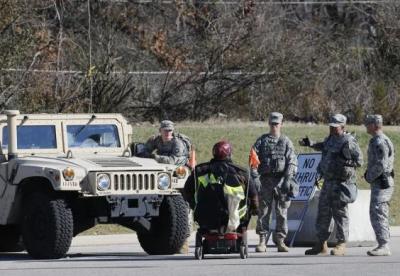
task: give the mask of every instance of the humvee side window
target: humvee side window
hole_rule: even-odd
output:
[[[17,126],[17,149],[53,149],[57,148],[55,126],[53,125],[23,125],[21,126]],[[4,149],[8,147],[8,126],[3,126],[2,148]]]
[[[116,125],[108,124],[103,124],[99,125],[67,125],[67,135],[68,147],[72,148],[77,147],[83,148],[100,147],[107,147],[112,148],[121,146],[117,127]]]

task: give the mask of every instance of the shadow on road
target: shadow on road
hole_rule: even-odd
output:
[[[163,260],[161,261],[176,260],[182,261],[187,260],[193,260],[195,256],[191,255],[153,255],[151,256],[141,252],[135,253],[136,252],[130,253],[79,253],[67,254],[66,258],[56,259],[34,259],[29,256],[25,251],[20,253],[0,253],[0,261],[19,261],[21,260],[33,262],[76,262],[99,261],[156,261]]]

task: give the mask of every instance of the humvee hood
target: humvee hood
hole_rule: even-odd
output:
[[[156,171],[173,170],[175,166],[167,164],[161,164],[152,159],[147,158],[110,156],[104,155],[92,155],[88,156],[86,155],[83,157],[76,156],[73,158],[67,158],[63,156],[59,157],[33,157],[35,156],[21,158],[19,164],[30,165],[30,163],[35,166],[50,167],[55,168],[59,167],[61,169],[64,167],[79,167],[89,172],[90,171]]]

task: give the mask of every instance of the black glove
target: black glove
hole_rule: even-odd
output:
[[[311,141],[308,137],[307,135],[306,137],[301,139],[300,141],[299,139],[299,145],[301,146],[305,146],[309,147],[313,144],[312,143]]]
[[[258,214],[258,203],[257,199],[251,199],[250,202],[250,207],[249,211],[250,215],[257,216]]]
[[[389,179],[390,173],[384,173],[379,177],[380,183],[380,188],[382,189],[386,189],[390,187],[390,184]]]
[[[282,183],[280,189],[282,193],[282,194],[286,194],[289,193],[290,187],[290,183],[289,179],[285,179]]]
[[[322,178],[317,177],[315,180],[314,184],[318,189],[322,189],[323,181],[322,183]]]
[[[363,176],[366,181],[367,178],[367,171],[365,171]]]
[[[251,178],[250,180],[251,182],[254,186],[257,192],[259,192],[261,188],[261,184],[260,180],[259,175],[256,170],[251,169],[253,170],[249,171],[251,172]]]

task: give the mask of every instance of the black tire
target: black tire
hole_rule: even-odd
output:
[[[22,222],[22,235],[25,246],[30,256],[37,259],[55,259],[64,257],[68,251],[73,237],[73,217],[71,209],[67,205],[64,199],[53,198],[49,195],[44,193],[35,193],[24,197],[24,214]]]
[[[20,237],[21,237],[19,228],[15,225],[7,225],[3,226],[0,226],[0,252],[20,252],[24,250],[24,248]]]
[[[152,219],[150,231],[142,231],[137,233],[140,244],[144,251],[150,255],[165,255],[178,253],[185,241],[188,235],[188,212],[186,203],[180,194],[175,196],[165,196],[160,207],[160,212],[158,217]]]

